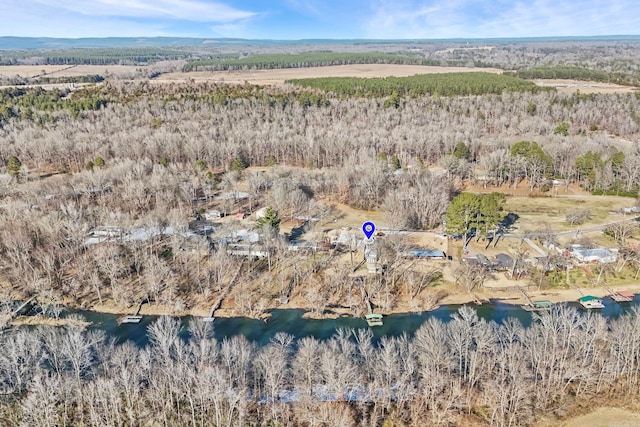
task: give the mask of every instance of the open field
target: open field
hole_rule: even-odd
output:
[[[613,93],[631,93],[638,90],[637,88],[633,87],[601,82],[573,80],[565,80],[559,79],[557,80],[538,79],[533,80],[537,85],[545,87],[555,87],[558,92],[568,94],[572,94],[579,90],[583,94],[600,93],[604,94]]]
[[[30,77],[30,78],[42,76],[51,73],[55,73],[69,68],[69,66],[47,65],[36,65],[32,66],[24,65],[17,65],[15,66],[0,66],[0,78],[9,78],[18,76],[23,77]]]
[[[537,190],[531,191],[524,181],[516,188],[505,185],[499,187],[468,184],[464,187],[464,191],[475,193],[489,193],[494,191],[507,195],[504,211],[515,213],[520,217],[514,226],[518,228],[513,232],[520,233],[541,231],[540,228],[547,225],[555,232],[573,230],[623,220],[624,216],[618,212],[623,208],[633,206],[635,202],[634,198],[611,196],[595,196],[584,190],[577,184],[573,183],[568,186],[560,185],[545,193],[541,193]],[[588,207],[593,217],[583,225],[571,225],[566,222],[566,215],[569,210]]]
[[[576,417],[572,419],[565,421],[560,424],[561,427],[578,427],[582,426],[601,427],[628,427],[640,425],[640,414],[626,409],[607,407],[597,409],[590,413]],[[538,427],[544,427],[554,425],[558,425],[556,420],[552,423],[547,423],[543,422],[538,424]]]
[[[337,66],[260,70],[201,72],[179,73],[167,73],[158,77],[154,82],[182,82],[192,79],[196,81],[213,81],[231,83],[242,83],[246,82],[260,85],[283,84],[285,80],[303,78],[334,77],[387,77],[391,76],[404,77],[419,74],[449,73],[458,72],[485,72],[501,74],[503,70],[492,68],[476,68],[446,67],[411,65],[379,64],[354,64]]]
[[[116,65],[22,65],[15,66],[0,66],[0,79],[5,78],[9,78],[18,76],[34,78],[35,77],[70,77],[88,75],[103,75],[107,72],[113,75],[126,75],[135,73],[137,69],[145,68],[138,66]]]
[[[519,233],[538,232],[543,231],[543,227],[549,226],[551,230],[556,232],[588,227],[622,220],[626,217],[617,212],[620,208],[634,206],[635,200],[623,197],[582,195],[569,195],[564,197],[507,197],[504,210],[508,212],[513,212],[520,216],[515,225],[518,229],[513,232]],[[570,210],[580,208],[589,209],[593,217],[582,225],[571,225],[566,220],[566,215]]]

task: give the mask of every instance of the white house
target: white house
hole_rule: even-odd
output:
[[[600,262],[601,263],[609,263],[616,262],[617,258],[616,254],[610,250],[605,248],[588,249],[580,248],[574,248],[570,254],[577,260],[584,263]]]

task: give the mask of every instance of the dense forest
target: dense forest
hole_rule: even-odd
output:
[[[483,73],[460,73],[424,74],[407,77],[368,78],[346,77],[338,77],[295,79],[286,81],[286,83],[299,86],[319,89],[350,97],[384,97],[393,95],[398,96],[422,96],[426,95],[441,96],[476,95],[501,94],[505,92],[529,92],[534,93],[546,90],[552,90],[552,88],[543,88],[521,79],[499,74]],[[394,99],[394,107],[397,105]]]
[[[94,110],[98,110],[107,104],[107,100],[102,97],[97,96],[81,91],[69,97],[70,91],[57,89],[47,90],[40,87],[28,88],[16,88],[0,90],[0,126],[15,116],[27,120],[37,119],[40,123],[44,120],[54,121],[54,119],[50,112],[61,110],[65,110],[77,118],[81,112]]]
[[[366,162],[378,162],[380,154],[398,157],[401,166],[447,164],[448,172],[458,178],[469,178],[473,168],[480,167],[497,183],[509,182],[516,186],[522,174],[528,176],[537,169],[529,164],[537,158],[523,153],[511,155],[510,146],[519,140],[534,140],[552,160],[552,168],[544,176],[580,181],[590,189],[608,190],[620,187],[630,192],[637,183],[634,166],[638,153],[630,142],[638,135],[640,98],[633,94],[572,94],[513,92],[473,96],[397,98],[338,99],[312,91],[212,84],[152,86],[142,83],[111,83],[67,94],[63,91],[44,91],[40,89],[6,89],[0,92],[0,106],[5,159],[12,155],[19,157],[26,166],[80,172],[87,161],[99,154],[113,160],[148,160],[155,164],[164,157],[172,164],[192,164],[200,160],[213,169],[227,170],[231,161],[239,157],[248,165],[267,165],[275,159],[282,164],[314,167],[320,175],[324,168],[343,168],[350,160],[363,156]],[[36,147],[57,146],[55,142],[69,125],[77,130],[64,138],[73,145],[47,151],[45,156]],[[462,158],[453,156],[459,142],[469,149]],[[189,135],[186,141],[171,143],[172,135]],[[115,137],[118,133],[136,129],[135,135]],[[576,159],[588,153],[592,161],[582,162]],[[44,134],[37,128],[50,121]],[[29,136],[37,130],[38,138]],[[606,161],[615,155],[616,162]]]
[[[472,308],[462,307],[448,323],[433,319],[426,321],[413,336],[384,337],[375,343],[370,330],[340,330],[325,342],[308,337],[296,341],[284,333],[277,334],[268,345],[259,347],[239,335],[219,342],[212,338],[211,324],[193,321],[185,334],[178,320],[163,316],[149,327],[150,345],[140,349],[129,343],[115,345],[101,333],[74,326],[14,330],[0,336],[0,388],[4,397],[0,405],[0,416],[5,426],[32,424],[47,426],[72,425],[181,425],[204,426],[266,425],[343,426],[368,425],[466,425],[482,423],[500,426],[531,425],[543,415],[548,420],[582,412],[584,408],[609,399],[624,405],[635,405],[640,384],[640,343],[637,338],[640,316],[637,310],[608,323],[599,315],[579,313],[575,308],[560,307],[536,317],[530,327],[523,327],[518,320],[508,319],[502,324],[483,321]]]
[[[143,64],[161,61],[184,59],[191,56],[192,52],[184,48],[175,49],[169,48],[135,47],[127,48],[83,48],[59,50],[52,49],[35,51],[31,50],[13,51],[0,51],[0,65],[14,65],[24,63],[42,65],[67,65],[71,64],[98,65],[127,64]]]
[[[526,79],[571,79],[589,81],[595,81],[606,82],[611,80],[609,75],[605,72],[586,69],[578,67],[546,67],[542,68],[520,69],[514,74],[518,77]]]
[[[514,73],[507,73],[521,78],[528,79],[563,79],[578,80],[600,82],[606,82],[616,84],[635,86],[639,85],[638,75],[630,75],[619,72],[607,72],[578,67],[557,66],[555,67],[545,67],[521,69]]]
[[[297,68],[355,64],[388,64],[421,65],[439,65],[438,61],[426,59],[416,54],[409,55],[405,52],[398,54],[368,52],[356,53],[326,52],[310,52],[297,54],[270,54],[254,55],[241,58],[224,58],[190,61],[182,69],[187,72],[191,71],[206,70],[214,71],[221,70],[258,69]]]

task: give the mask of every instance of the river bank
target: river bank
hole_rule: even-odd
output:
[[[438,292],[441,296],[431,307],[412,307],[409,303],[402,301],[391,310],[375,309],[375,311],[385,315],[396,315],[427,312],[442,306],[456,306],[481,302],[485,304],[495,302],[517,306],[521,306],[527,302],[521,293],[511,285],[507,287],[496,287],[489,285],[471,293],[454,288],[453,292],[448,293]],[[276,309],[283,310],[302,310],[306,312],[305,318],[316,319],[330,319],[347,316],[353,316],[353,311],[348,307],[329,307],[322,313],[315,313],[312,307],[299,299],[292,299],[288,304],[273,304],[268,307],[267,311]],[[167,306],[159,304],[144,304],[140,311],[140,315],[157,316],[168,315],[178,317],[192,316],[197,317],[207,317],[210,313],[210,307],[202,305],[181,311],[176,311]],[[548,300],[554,303],[576,302],[582,295],[577,289],[555,289],[539,290],[522,285],[531,298],[535,300],[539,299]],[[89,310],[101,313],[121,315],[132,314],[132,307],[112,304],[100,304],[92,306]],[[227,306],[223,303],[222,307],[216,310],[215,317],[229,318],[234,317],[250,317],[263,319],[263,313],[257,316],[247,316],[235,308]],[[609,294],[603,287],[581,289],[585,295],[592,295],[604,298]],[[636,293],[640,293],[640,283],[626,286],[617,290],[626,290]],[[443,284],[435,291],[442,291]]]
[[[519,307],[527,302],[516,286],[521,286],[533,300],[546,300],[556,303],[568,303],[575,302],[583,295],[592,295],[604,298],[609,292],[602,287],[581,288],[582,294],[576,288],[538,290],[522,281],[500,280],[489,280],[483,287],[470,293],[458,286],[446,283],[424,291],[431,295],[429,307],[420,306],[406,301],[399,301],[392,310],[374,309],[385,316],[428,313],[441,307],[484,304],[498,304]],[[300,298],[294,298],[286,304],[272,304],[263,311],[254,316],[247,316],[229,303],[224,303],[215,313],[215,318],[250,318],[268,322],[271,310],[295,310],[303,312],[302,318],[312,320],[330,320],[345,317],[363,317],[348,307],[328,307],[321,314],[314,310]],[[139,314],[143,316],[159,316],[166,315],[184,318],[188,317],[201,318],[210,316],[211,306],[200,304],[187,310],[177,311],[166,305],[152,303],[142,305]],[[64,302],[63,306],[69,311],[82,311],[119,316],[129,315],[136,311],[137,306],[128,306],[109,303],[82,305],[76,301],[70,300]],[[7,319],[7,324],[15,326],[24,325],[46,325],[59,326],[73,324],[81,326],[77,319],[64,317],[56,318],[41,316],[18,316],[13,319]],[[640,295],[640,283],[616,287],[614,290],[626,290]]]

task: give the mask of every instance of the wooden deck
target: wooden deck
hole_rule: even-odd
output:
[[[635,296],[632,292],[626,291],[615,291],[606,285],[605,284],[596,282],[596,283],[610,293],[607,296],[617,302],[632,302]]]
[[[617,302],[632,302],[635,296],[632,292],[626,291],[620,291],[612,293],[608,296]]]

